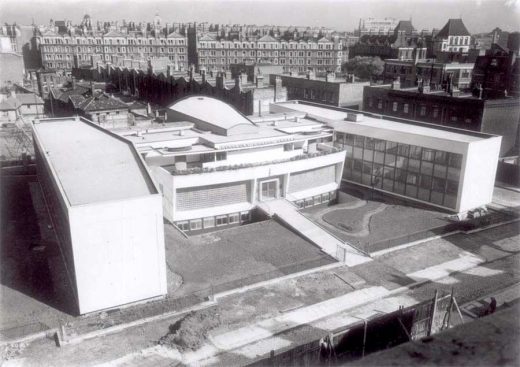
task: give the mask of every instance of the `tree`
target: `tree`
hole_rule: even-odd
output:
[[[354,74],[358,78],[365,80],[375,80],[380,78],[383,73],[384,69],[384,62],[378,57],[367,57],[357,56],[342,64],[342,71],[350,74]]]

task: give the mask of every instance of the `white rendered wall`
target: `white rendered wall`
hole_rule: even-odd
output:
[[[150,173],[157,184],[159,190],[162,195],[163,215],[168,221],[173,222],[173,216],[175,201],[175,192],[173,188],[173,184],[172,175],[168,171],[163,168],[159,166],[152,166],[150,169]]]
[[[463,163],[462,171],[463,175],[461,182],[462,188],[459,192],[458,212],[464,212],[483,205],[489,204],[492,200],[496,172],[501,142],[501,137],[493,137],[469,144],[468,150]]]
[[[175,193],[177,189],[182,188],[196,187],[252,180],[254,184],[255,180],[286,175],[289,173],[299,172],[330,165],[336,165],[338,171],[338,164],[341,173],[345,158],[346,151],[341,151],[320,156],[275,164],[269,164],[239,169],[228,169],[228,170],[186,175],[170,175],[170,179],[173,184],[173,195],[171,203],[165,199],[165,205],[171,205],[173,216],[173,221],[199,218],[208,215],[214,215],[225,214],[235,211],[249,210],[255,203],[246,203],[221,207],[216,207],[187,212],[178,212],[175,208]],[[163,179],[163,174],[154,169],[152,172],[157,183],[161,183]],[[334,188],[329,188],[325,191],[331,191],[339,186],[341,175],[336,175],[337,184]],[[315,195],[323,192],[318,192],[312,195]],[[253,188],[253,193],[257,190]],[[166,171],[159,167],[160,170]]]
[[[80,206],[70,207],[70,222],[80,314],[96,311],[163,295],[167,292],[166,279],[164,239],[161,195],[153,195],[147,197]]]

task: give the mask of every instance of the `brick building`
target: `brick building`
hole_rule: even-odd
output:
[[[433,90],[440,89],[446,89],[448,83],[459,89],[467,89],[470,85],[474,63],[470,62],[438,62],[432,59],[420,60],[408,60],[386,59],[383,75],[383,79],[385,83],[391,82],[395,80],[399,80],[402,87],[408,87],[417,86],[420,79]]]
[[[246,63],[268,63],[282,66],[284,71],[295,71],[303,73],[309,69],[323,73],[327,71],[339,71],[344,60],[344,48],[337,38],[335,41],[325,37],[304,39],[296,39],[287,40],[267,35],[255,40],[221,39],[207,33],[198,39],[197,47],[199,68],[216,71],[229,70],[231,64]]]
[[[341,107],[359,108],[362,102],[363,94],[363,88],[370,85],[370,82],[355,82],[353,76],[349,76],[346,78],[336,78],[335,73],[328,73],[325,78],[316,78],[313,72],[308,72],[306,76],[288,75],[270,75],[271,83],[277,78],[281,78],[282,85],[287,88],[287,100],[301,100],[321,103]]]
[[[515,98],[506,98],[489,100],[479,99],[469,94],[457,96],[443,91],[429,92],[423,90],[422,94],[417,88],[399,89],[398,84],[393,85],[373,86],[365,87],[363,95],[363,110],[369,112],[411,120],[415,120],[435,124],[498,135],[503,136],[500,156],[519,155],[514,152],[518,149],[520,113],[520,101]]]
[[[426,58],[426,45],[423,36],[418,33],[413,26],[410,21],[400,21],[391,34],[367,34],[360,37],[359,42],[350,48],[349,53],[349,59],[358,56],[369,56],[373,57],[377,56],[383,59],[407,59]]]
[[[110,62],[117,57],[144,59],[166,57],[174,64],[177,70],[187,70],[188,62],[188,50],[187,37],[168,27],[163,27],[160,21],[150,28],[144,27],[140,28],[122,27],[118,29],[114,27],[98,28],[86,25],[75,27],[70,24],[61,28],[53,24],[45,29],[40,30],[37,36],[40,47],[43,67],[47,69],[58,69],[71,70],[74,66],[76,58],[78,65],[89,64],[93,54],[100,56],[103,61]]]

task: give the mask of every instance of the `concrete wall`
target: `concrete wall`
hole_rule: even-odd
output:
[[[244,181],[252,181],[252,188],[251,192],[255,193],[258,189],[257,181],[272,178],[282,178],[288,174],[290,179],[290,174],[294,172],[306,171],[311,169],[334,165],[342,167],[345,157],[345,151],[309,158],[275,164],[269,164],[252,167],[202,173],[198,174],[176,175],[170,175],[170,179],[173,187],[173,195],[171,199],[166,196],[163,198],[165,205],[171,205],[171,209],[165,210],[165,213],[172,212],[173,221],[197,218],[209,215],[205,208],[200,212],[187,213],[177,212],[175,207],[176,199],[176,191],[181,188],[198,187],[210,184],[214,185]],[[244,203],[244,205],[228,205],[224,207],[219,207],[211,208],[211,215],[227,214],[232,211],[250,210],[255,203],[256,198],[252,198],[252,203]],[[167,190],[170,190],[167,181],[165,173],[170,174],[161,167],[154,167],[153,171],[154,179]],[[336,190],[341,176],[336,176]],[[280,180],[282,185],[288,186],[284,180]],[[331,191],[334,189],[329,189],[325,191]],[[284,195],[287,193],[280,193]]]
[[[501,136],[491,138],[475,142],[469,144],[467,153],[464,155],[461,182],[459,190],[459,197],[457,205],[457,212],[463,212],[484,205],[489,204],[492,200],[496,172],[500,148]]]
[[[70,225],[78,292],[79,310],[81,314],[121,305],[167,294],[161,195],[153,195],[141,198],[72,207],[70,211]]]
[[[22,84],[24,76],[24,70],[23,59],[22,55],[10,52],[8,53],[0,53],[0,87],[4,86],[10,83],[12,84],[16,83],[18,84]]]

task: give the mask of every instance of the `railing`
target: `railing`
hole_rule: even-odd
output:
[[[313,158],[327,155],[340,152],[342,150],[332,146],[330,151],[322,151],[314,153],[309,153],[296,156],[286,159],[277,160],[254,163],[248,163],[232,165],[228,165],[215,167],[196,167],[183,169],[179,170],[174,167],[170,168],[169,171],[172,175],[185,175],[207,173],[231,170],[236,170],[255,167],[288,162],[301,160]]]

